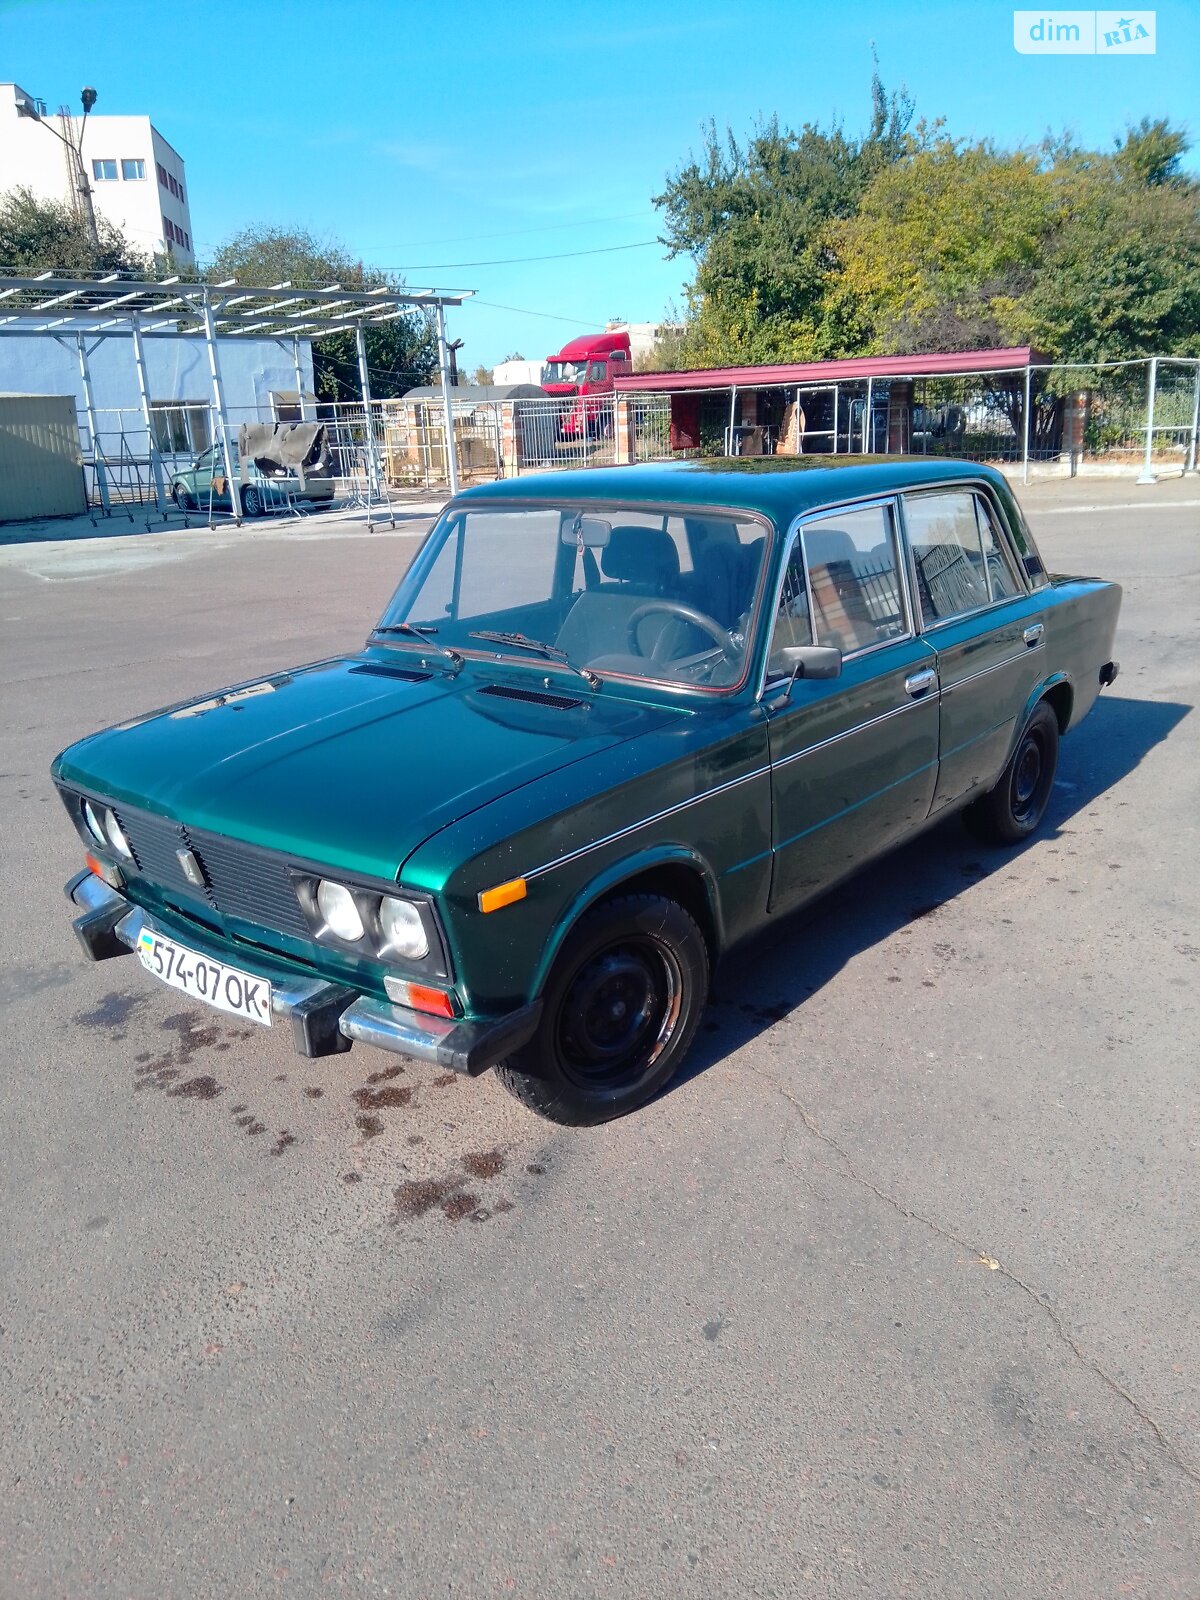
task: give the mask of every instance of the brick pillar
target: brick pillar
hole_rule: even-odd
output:
[[[618,463],[631,464],[637,460],[636,439],[632,405],[628,397],[619,394],[616,398],[615,419],[615,429],[616,437],[615,458]]]
[[[892,454],[904,453],[911,448],[911,425],[914,390],[913,381],[892,381],[889,386],[887,413],[887,453]]]

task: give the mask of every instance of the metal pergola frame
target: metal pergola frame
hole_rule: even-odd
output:
[[[338,332],[354,332],[369,446],[368,456],[373,492],[378,492],[380,476],[370,411],[371,394],[363,330],[406,316],[413,309],[433,309],[436,321],[440,382],[445,417],[449,487],[453,495],[459,486],[444,308],[461,305],[475,291],[383,286],[367,290],[281,281],[270,285],[243,284],[233,277],[212,284],[175,277],[144,282],[116,273],[101,277],[64,277],[48,272],[32,277],[0,275],[0,337],[42,335],[76,347],[90,436],[97,436],[89,357],[100,340],[119,336],[131,339],[143,419],[152,442],[153,433],[143,340],[204,336],[209,360],[213,408],[219,420],[226,474],[235,520],[242,519],[241,489],[234,474],[218,343],[221,338],[252,337],[290,344],[298,393],[302,393],[300,339],[316,340]],[[166,511],[161,469],[151,442],[150,456],[158,507]],[[108,510],[107,488],[98,472],[102,505]]]

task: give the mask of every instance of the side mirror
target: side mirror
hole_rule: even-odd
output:
[[[841,676],[842,654],[839,648],[828,646],[783,647],[772,664],[786,671],[790,669],[790,676],[786,685],[779,695],[767,705],[766,710],[773,711],[779,709],[788,703],[796,678],[817,679],[835,679]]]
[[[838,648],[830,646],[809,646],[805,647],[786,647],[779,653],[784,670],[790,670],[793,678],[820,679],[837,679],[842,673],[842,653]]]

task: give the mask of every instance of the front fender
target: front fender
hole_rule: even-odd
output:
[[[714,961],[725,945],[724,924],[716,877],[709,863],[697,852],[681,844],[662,843],[653,845],[607,865],[604,870],[579,889],[564,907],[545,943],[536,968],[530,998],[540,995],[566,938],[579,919],[590,907],[644,874],[665,867],[681,867],[693,873],[702,886],[712,924]]]

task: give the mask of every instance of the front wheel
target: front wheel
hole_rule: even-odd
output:
[[[568,937],[547,983],[539,1028],[532,1041],[495,1069],[502,1084],[524,1104],[552,1121],[571,1126],[593,1125],[615,1118],[646,1102],[671,1079],[691,1043],[708,994],[709,962],[704,938],[692,917],[676,902],[654,894],[630,894],[601,903],[584,915]]]
[[[241,496],[243,513],[247,518],[259,516],[263,512],[264,506],[262,494],[259,489],[252,485],[243,488]]]
[[[1042,820],[1052,790],[1057,766],[1060,738],[1058,720],[1053,708],[1043,700],[1034,710],[1004,771],[994,787],[964,811],[964,821],[976,837],[991,843],[1018,843],[1033,833]]]

